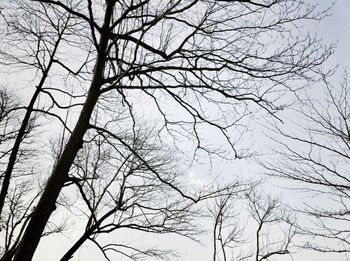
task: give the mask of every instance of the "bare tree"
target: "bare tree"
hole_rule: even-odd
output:
[[[0,138],[0,159],[2,188],[5,186],[7,176],[8,162],[14,160],[12,164],[16,164],[16,168],[11,174],[11,178],[15,182],[15,186],[6,188],[5,198],[2,199],[2,214],[0,218],[0,233],[1,237],[0,246],[0,251],[1,255],[6,254],[12,255],[24,230],[25,225],[28,220],[33,207],[36,196],[32,197],[33,182],[29,182],[34,174],[30,163],[31,159],[35,158],[35,152],[30,144],[33,140],[31,133],[34,127],[34,123],[33,119],[29,120],[21,136],[22,147],[16,149],[16,159],[11,158],[14,152],[13,144],[18,140],[18,134],[20,130],[22,114],[24,107],[20,105],[20,100],[11,92],[4,88],[0,89],[0,127],[1,131]]]
[[[1,168],[0,179],[3,185],[6,178],[6,172],[3,171],[6,167],[8,161],[12,152],[12,145],[18,133],[18,125],[20,124],[21,110],[20,101],[15,95],[4,88],[0,88],[0,127],[1,131],[0,138],[0,164]],[[2,207],[6,200],[6,206],[4,210],[6,214],[0,216],[0,233],[2,237],[0,250],[2,254],[10,250],[12,246],[13,239],[16,235],[15,230],[18,229],[27,215],[29,207],[23,201],[23,196],[28,188],[25,181],[19,181],[18,185],[7,198],[2,198]],[[13,176],[15,178],[22,177],[28,175],[31,171],[25,171],[27,158],[34,155],[27,149],[22,148],[22,149],[18,151],[17,163],[18,167]],[[28,127],[23,136],[27,138],[30,131],[30,127]]]
[[[238,201],[239,194],[236,195],[230,194],[227,196],[215,199],[214,204],[214,208],[209,210],[212,218],[214,218],[213,237],[213,261],[222,260],[224,261],[231,260],[231,253],[227,253],[229,250],[234,251],[238,249],[246,243],[245,232],[243,227],[240,223],[242,217],[233,206],[238,204],[234,201]],[[243,260],[251,255],[244,255],[243,252],[235,255],[237,258],[237,260]]]
[[[247,196],[249,203],[249,210],[258,227],[256,231],[256,246],[255,259],[256,261],[267,260],[274,256],[290,254],[289,248],[293,238],[296,234],[295,225],[295,221],[290,212],[276,199],[253,192],[253,193]],[[283,234],[282,240],[274,238],[272,230],[273,226],[284,224],[288,228],[284,230],[277,232]],[[282,236],[276,235],[277,238]]]
[[[121,254],[132,260],[142,259],[146,256],[154,258],[165,258],[176,253],[171,250],[163,250],[159,247],[146,249],[123,241],[102,243],[99,239],[101,235],[115,233],[121,230],[130,230],[141,233],[164,234],[175,234],[195,240],[202,230],[197,224],[204,212],[201,208],[201,202],[226,195],[235,195],[247,190],[247,185],[240,182],[234,182],[216,187],[204,185],[199,188],[189,186],[183,171],[177,164],[176,152],[159,142],[159,138],[151,127],[143,126],[126,136],[126,130],[122,134],[129,146],[122,145],[113,137],[108,136],[104,133],[94,134],[79,152],[69,175],[69,182],[65,184],[70,189],[72,183],[85,207],[73,212],[80,213],[86,221],[84,232],[60,260],[69,260],[75,252],[85,244],[92,242],[103,254],[106,259],[110,260],[116,254]],[[67,206],[71,205],[64,202],[60,205]],[[182,191],[186,191],[186,195],[181,195]],[[128,122],[130,119],[124,118]]]
[[[38,104],[39,95],[44,91],[44,85],[49,75],[49,73],[55,61],[59,45],[68,26],[69,17],[53,8],[45,8],[39,4],[29,4],[24,1],[14,1],[11,3],[5,3],[6,7],[3,17],[5,24],[5,31],[7,36],[4,40],[0,53],[1,57],[0,64],[6,65],[16,70],[25,69],[31,70],[36,76],[32,82],[37,82],[37,85],[32,87],[34,91],[28,105],[17,109],[25,110],[22,116],[22,121],[17,125],[21,126],[13,132],[13,143],[9,152],[8,158],[2,180],[0,196],[0,216],[1,216],[5,201],[6,196],[10,188],[10,184],[13,174],[16,162],[21,161],[18,158],[21,153],[20,147],[28,134],[34,126],[34,118],[38,116],[38,112],[57,117],[58,116],[49,112],[49,107],[45,108]]]
[[[45,83],[42,91],[46,96],[46,106],[37,110],[57,118],[71,132],[48,180],[38,203],[33,211],[13,260],[31,260],[63,187],[70,182],[69,174],[79,150],[83,147],[89,135],[104,135],[120,147],[129,151],[155,175],[160,182],[176,191],[184,198],[197,202],[200,197],[187,194],[184,190],[162,178],[133,147],[129,141],[135,139],[138,127],[141,123],[136,115],[148,112],[160,120],[156,131],[164,143],[171,142],[179,148],[182,140],[192,141],[192,155],[203,152],[229,158],[241,156],[235,144],[241,136],[234,131],[244,124],[244,117],[260,109],[272,114],[280,108],[275,100],[286,92],[295,91],[300,87],[293,88],[293,80],[312,80],[319,67],[332,52],[332,48],[323,47],[319,41],[307,35],[294,38],[293,26],[304,19],[321,19],[324,13],[315,13],[315,7],[306,5],[301,1],[248,1],[150,1],[123,1],[109,0],[104,3],[89,0],[76,2],[71,0],[54,1],[48,0],[32,0],[24,11],[29,25],[35,24],[45,32],[45,22],[54,28],[58,22],[60,29],[55,31],[55,37],[61,33],[62,25],[67,31],[62,38],[65,49],[55,56],[43,55],[41,59],[49,59],[56,67],[49,83]],[[56,42],[57,38],[42,39],[40,34],[34,42],[29,42],[28,48],[22,43],[17,45],[27,65],[32,65],[31,60],[43,54],[27,50],[47,50],[46,44]],[[219,151],[209,143],[208,129],[220,134],[230,150]],[[129,112],[128,122],[122,122],[113,115],[113,107],[126,107]],[[37,4],[42,8],[35,10],[34,14],[41,14],[38,18],[30,19],[31,6]],[[71,107],[75,108],[68,119],[63,121],[59,116]],[[133,139],[122,134],[125,129],[133,130]],[[92,118],[95,112],[105,111],[105,116]],[[36,49],[37,43],[44,43]],[[65,105],[68,97],[70,105]]]
[[[15,87],[8,91],[4,87],[1,91],[1,128],[2,132],[1,147],[1,179],[0,210],[1,230],[4,241],[1,242],[1,253],[4,260],[10,259],[17,248],[19,241],[30,218],[41,190],[39,183],[38,152],[42,154],[43,150],[37,147],[43,144],[38,144],[37,135],[33,135],[33,129],[40,130],[38,120],[43,113],[45,117],[58,119],[64,125],[63,119],[52,110],[57,104],[42,102],[45,95],[51,96],[49,92],[53,88],[43,86],[48,82],[56,72],[52,69],[60,56],[59,49],[64,34],[73,33],[69,19],[69,15],[61,12],[53,7],[46,7],[41,4],[29,3],[25,1],[4,1],[1,15],[4,35],[0,52],[0,64],[14,74],[19,74],[23,71],[29,71],[30,79],[26,84],[30,87],[27,94],[33,93],[26,106],[22,105],[27,102],[20,101],[20,95],[15,99],[13,94],[17,92]],[[55,232],[60,232],[61,228],[56,227],[47,231],[45,236]],[[17,85],[17,81],[12,81],[12,85]]]
[[[293,133],[282,128],[277,128],[276,140],[280,146],[275,150],[283,158],[277,162],[272,160],[264,165],[272,175],[293,181],[300,190],[309,192],[310,197],[305,206],[300,212],[306,215],[311,221],[308,225],[300,227],[300,233],[312,237],[301,246],[324,252],[350,252],[349,232],[347,228],[350,220],[349,211],[349,188],[350,145],[349,88],[345,76],[340,85],[333,85],[325,78],[324,83],[324,95],[314,98],[308,97],[304,105],[299,111],[298,126],[301,131]]]
[[[180,186],[181,174],[174,164],[173,154],[156,145],[148,129],[144,135],[139,130],[136,137],[131,142],[134,150],[146,161],[148,166],[133,153],[112,141],[104,135],[96,136],[87,144],[83,148],[78,154],[71,172],[67,186],[71,183],[75,185],[78,195],[84,203],[85,207],[74,211],[76,215],[82,216],[79,220],[86,220],[85,230],[78,239],[60,260],[69,260],[76,251],[84,244],[91,242],[101,251],[108,261],[115,253],[119,253],[133,260],[141,259],[146,256],[161,257],[171,254],[171,252],[153,248],[145,249],[122,241],[110,243],[100,243],[99,236],[126,229],[156,234],[173,233],[192,238],[199,232],[194,220],[201,215],[199,210],[192,201],[182,197],[166,183],[170,183],[174,186]],[[158,179],[157,175],[161,175],[162,179]]]
[[[293,239],[296,234],[296,224],[291,212],[276,199],[258,192],[258,188],[256,184],[244,195],[243,200],[248,202],[246,205],[245,201],[241,206],[248,206],[247,212],[243,211],[243,207],[237,208],[242,198],[236,197],[239,195],[229,195],[216,202],[215,207],[211,212],[214,219],[215,217],[213,234],[214,238],[214,242],[213,260],[221,260],[225,261],[232,260],[253,260],[257,261],[268,260],[276,256],[291,254],[290,249]],[[242,220],[246,220],[246,224],[242,224]],[[247,229],[247,227],[254,227],[254,229]]]

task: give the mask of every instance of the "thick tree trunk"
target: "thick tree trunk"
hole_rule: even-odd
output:
[[[95,65],[94,73],[86,101],[84,105],[76,125],[58,162],[51,175],[47,183],[43,193],[33,213],[33,215],[26,229],[14,258],[13,261],[29,261],[31,260],[38,245],[43,232],[51,214],[55,209],[55,204],[61,190],[68,176],[68,173],[75,157],[78,151],[82,146],[83,142],[83,138],[89,126],[89,121],[95,105],[98,99],[99,93],[103,80],[103,73],[105,65],[106,50],[108,42],[108,30],[113,11],[114,1],[106,1],[106,8],[104,22],[101,32],[102,31],[98,48],[98,56]]]
[[[47,183],[43,193],[33,213],[33,215],[26,229],[16,254],[14,260],[19,261],[30,261],[39,242],[47,222],[51,214],[55,209],[55,204],[59,194],[67,178],[69,170],[78,151],[81,148],[83,137],[88,127],[89,117],[97,100],[98,90],[91,90],[88,97],[77,124],[62,154]]]

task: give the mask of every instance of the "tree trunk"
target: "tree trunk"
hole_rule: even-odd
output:
[[[83,142],[83,138],[89,126],[89,121],[95,105],[98,99],[99,93],[103,80],[103,73],[105,65],[106,51],[108,40],[108,31],[113,11],[114,1],[106,1],[106,8],[103,27],[102,26],[99,45],[95,48],[98,48],[98,55],[95,64],[93,77],[87,97],[77,123],[57,164],[54,169],[46,185],[43,193],[33,213],[33,215],[25,231],[15,255],[13,261],[29,261],[31,260],[38,245],[43,232],[51,214],[55,209],[55,204],[61,190],[68,176],[68,173],[75,157],[78,151],[82,146]]]

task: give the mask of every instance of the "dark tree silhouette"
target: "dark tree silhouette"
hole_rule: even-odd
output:
[[[16,37],[17,41],[9,58],[9,66],[24,65],[40,72],[43,83],[36,86],[41,99],[34,98],[35,110],[52,119],[56,119],[64,126],[66,139],[35,208],[31,214],[14,256],[5,254],[2,260],[31,260],[51,215],[56,208],[57,199],[63,187],[71,182],[69,174],[79,151],[92,135],[104,136],[120,146],[119,150],[126,149],[156,176],[157,180],[175,191],[185,199],[197,202],[201,197],[197,195],[188,195],[186,191],[161,176],[132,145],[140,125],[140,114],[151,114],[157,122],[155,131],[164,144],[170,143],[179,149],[184,140],[191,143],[194,157],[202,152],[229,158],[243,157],[235,144],[240,137],[235,130],[244,124],[245,116],[264,111],[272,115],[281,108],[275,101],[285,93],[299,90],[294,81],[308,81],[316,77],[320,66],[332,52],[332,48],[323,47],[321,43],[308,35],[300,36],[300,32],[294,29],[303,19],[321,19],[325,13],[316,13],[315,8],[300,1],[242,1],[181,0],[175,1],[125,1],[109,0],[105,1],[39,0],[25,1],[5,1],[2,16],[7,21],[12,17],[11,8],[21,6],[21,18],[17,23],[14,18],[8,25],[16,28],[29,38]],[[212,145],[209,138],[213,132],[222,136],[230,150],[220,151]],[[120,120],[114,113],[116,108],[127,108],[129,115],[127,122]],[[96,117],[92,116],[104,110],[104,116]]]

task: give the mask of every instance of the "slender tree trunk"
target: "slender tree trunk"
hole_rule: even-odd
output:
[[[69,139],[65,148],[52,173],[47,183],[43,193],[33,213],[33,215],[25,231],[15,255],[13,261],[29,261],[31,260],[38,245],[43,232],[51,214],[55,209],[55,204],[61,190],[68,176],[68,173],[75,157],[78,151],[82,146],[83,142],[83,138],[89,126],[89,121],[95,105],[98,99],[99,93],[103,80],[103,73],[105,65],[106,52],[108,41],[108,32],[115,2],[116,1],[106,1],[106,7],[103,28],[102,26],[99,45],[97,46],[98,50],[98,54],[95,66],[93,77],[87,97],[77,123]]]
[[[262,222],[264,221],[260,220],[259,226],[256,232],[256,253],[255,260],[258,261],[259,261],[260,249],[260,232],[263,224]]]
[[[42,89],[52,66],[57,49],[62,38],[62,34],[60,34],[55,44],[54,48],[50,57],[49,63],[44,71],[40,81],[31,99],[27,108],[26,107],[26,112],[22,122],[13,146],[9,159],[6,169],[4,177],[1,188],[0,197],[0,218],[1,216],[3,207],[10,183],[14,166],[15,165],[20,146],[26,133],[26,130],[28,126],[32,112],[33,112],[34,105]]]
[[[3,207],[10,183],[10,178],[11,180],[13,170],[17,157],[20,146],[21,143],[26,133],[26,129],[27,129],[31,114],[33,110],[33,107],[38,96],[41,90],[42,84],[39,84],[39,85],[34,93],[28,106],[26,110],[26,113],[22,122],[21,126],[19,130],[14,144],[11,152],[5,173],[1,188],[0,197],[0,215],[1,217]],[[43,75],[41,82],[42,83],[45,81],[46,75]]]

